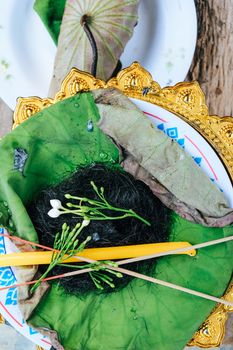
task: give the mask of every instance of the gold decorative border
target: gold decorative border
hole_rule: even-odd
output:
[[[88,73],[73,68],[64,80],[61,86],[61,90],[57,93],[54,99],[49,98],[43,99],[37,97],[23,98],[18,99],[16,108],[14,114],[14,127],[15,127],[31,116],[40,111],[44,108],[59,101],[72,96],[79,92],[96,89],[113,87],[118,89],[129,97],[143,100],[161,107],[177,115],[200,133],[212,146],[221,158],[233,181],[233,118],[227,117],[210,116],[205,101],[204,95],[198,83],[196,82],[186,83],[179,83],[174,86],[161,88],[157,82],[153,81],[152,77],[148,71],[141,67],[139,63],[135,62],[129,67],[120,71],[116,77],[111,79],[107,82],[95,78]],[[225,329],[225,324],[228,312],[233,312],[233,309],[219,304],[214,311],[195,334],[189,345],[205,348],[212,347],[218,347],[224,337]],[[223,298],[233,302],[233,283]]]
[[[21,123],[38,112],[47,107],[66,98],[73,96],[79,92],[84,91],[88,91],[103,88],[107,85],[103,81],[95,78],[91,75],[89,73],[83,72],[73,68],[63,81],[60,91],[56,94],[54,99],[50,98],[45,98],[43,99],[35,96],[26,98],[18,98],[16,107],[14,113],[14,120],[13,129]]]
[[[0,313],[0,325],[5,323],[5,321],[2,315]]]
[[[233,122],[231,117],[227,117],[209,116],[208,109],[205,103],[205,97],[198,83],[196,82],[186,83],[179,83],[174,86],[168,87],[162,89],[152,78],[149,72],[148,72],[137,63],[133,63],[131,66],[118,73],[117,77],[111,79],[106,83],[103,81],[95,78],[88,73],[80,71],[77,69],[73,68],[64,80],[62,84],[61,89],[56,95],[54,99],[48,98],[42,99],[38,97],[20,98],[17,101],[17,105],[14,114],[14,128],[29,117],[46,107],[59,101],[72,96],[79,92],[111,87],[117,88],[130,97],[140,99],[157,105],[175,114],[192,126],[210,143],[221,158],[233,180]]]
[[[225,334],[225,324],[227,320],[229,312],[233,312],[233,307],[227,306],[220,304],[218,304],[215,309],[194,335],[194,336],[188,345],[191,346],[198,346],[202,348],[209,348],[216,347],[220,346]],[[233,284],[230,284],[228,289],[224,296],[224,299],[233,302]]]

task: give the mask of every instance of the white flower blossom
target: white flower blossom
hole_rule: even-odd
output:
[[[82,227],[85,227],[89,225],[90,221],[91,220],[85,219],[84,219],[82,223]]]
[[[56,217],[60,216],[61,212],[56,208],[52,208],[47,214],[52,218],[58,218]]]
[[[62,207],[61,201],[57,199],[52,199],[51,201],[50,199],[50,203],[52,207],[53,208],[58,209]]]

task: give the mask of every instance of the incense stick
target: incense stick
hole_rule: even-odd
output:
[[[233,240],[233,236],[230,236],[219,239],[210,241],[209,241],[202,243],[201,243],[194,245],[189,246],[191,247],[179,248],[175,249],[164,252],[148,255],[134,258],[126,259],[122,260],[117,262],[118,265],[128,264],[131,263],[159,257],[176,254],[179,253],[186,251],[189,251],[195,249],[199,249],[215,245]]]
[[[171,255],[183,252],[199,249],[210,246],[226,242],[233,240],[233,236],[230,236],[219,239],[205,242],[194,245],[192,245],[188,247],[179,248],[171,250],[167,250],[166,252],[157,253],[143,256],[139,257],[121,260],[116,263],[119,265],[127,264],[131,263],[145,260],[164,256]],[[20,238],[16,236],[11,236],[7,234],[0,234],[0,236],[4,237],[24,243],[25,243],[39,247],[48,250],[57,252],[57,250],[53,248],[39,244],[26,240]],[[90,259],[76,255],[76,257],[83,261],[93,263],[91,262],[95,262],[95,260]]]
[[[231,307],[233,306],[233,302],[230,302],[226,300],[222,299],[200,292],[180,286],[161,280],[148,276],[123,268],[110,266],[111,265],[106,265],[107,268],[112,270],[126,274],[136,278],[142,279],[152,283],[161,285],[167,287],[196,296],[215,302],[223,304]],[[89,268],[81,270],[66,273],[64,274],[46,278],[41,281],[47,281],[62,278],[80,275],[84,273],[90,272],[94,270],[95,269]],[[10,286],[0,288],[0,292],[1,291],[11,288],[34,284],[35,283],[39,281],[37,280],[33,280],[35,281],[32,281],[20,284],[17,284]]]
[[[180,286],[145,275],[129,270],[118,267],[114,267],[107,264],[103,266],[105,266],[110,269],[132,276],[138,278],[157,284],[184,292],[193,295],[209,300],[223,304],[227,306],[233,306],[233,302],[231,302],[203,293],[190,289]],[[203,248],[209,246],[214,245],[233,240],[233,235],[228,237],[199,244],[189,247],[191,248],[178,248],[178,249],[162,253],[155,254],[153,255],[136,258],[124,260],[117,262],[118,265],[129,263],[141,260],[144,260],[161,256],[169,255],[179,251],[192,249]],[[65,274],[51,277],[45,279],[46,281],[54,279],[67,277],[73,276],[92,271],[95,269],[91,269],[80,270],[72,272],[66,273]],[[86,262],[92,263],[96,263],[97,261],[90,259],[82,257],[77,256],[77,258]],[[0,287],[0,291],[7,289],[12,288],[19,286],[19,285],[12,285],[14,286],[9,286],[1,288]],[[33,284],[37,281],[31,281],[20,285]],[[5,235],[9,238],[10,236]],[[29,241],[26,242],[29,243]]]

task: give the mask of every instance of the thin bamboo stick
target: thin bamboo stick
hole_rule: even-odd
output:
[[[213,296],[180,286],[148,276],[129,270],[118,267],[114,267],[111,265],[106,264],[105,267],[112,270],[116,271],[138,278],[157,284],[177,290],[209,300],[215,302],[223,304],[232,307],[233,303],[223,299],[218,298]],[[202,248],[213,245],[218,244],[232,240],[233,240],[233,236],[211,241],[195,245],[189,248]],[[49,278],[43,279],[47,281],[53,279],[73,276],[78,275],[89,272],[95,269],[86,269],[80,271],[80,270],[63,274],[64,275],[54,276]],[[77,256],[78,259],[91,263],[96,263],[97,261],[83,257]],[[14,286],[9,286],[1,288],[0,287],[0,291],[6,289],[15,287],[18,285],[12,285]],[[170,254],[174,254],[174,251],[179,250],[185,248],[180,248],[163,254],[167,254],[166,255]],[[157,257],[155,255],[151,256],[153,257],[149,256],[142,257],[143,260]],[[128,261],[127,263],[131,262],[136,259],[140,259],[139,257],[134,259],[127,259]],[[116,264],[124,264],[126,260],[122,260]],[[25,284],[32,284],[37,281],[30,281]],[[190,249],[186,247],[185,250]],[[164,253],[159,253],[162,254]]]
[[[164,256],[171,255],[179,253],[186,251],[187,252],[192,249],[199,249],[203,248],[208,247],[222,243],[228,242],[233,240],[233,236],[229,236],[223,238],[193,245],[189,247],[184,248],[180,248],[164,252],[158,253],[153,254],[139,257],[127,259],[122,260],[117,262],[118,265],[127,264],[144,260],[161,257]]]

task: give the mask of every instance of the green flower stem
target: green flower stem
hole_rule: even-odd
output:
[[[100,284],[99,280],[94,277],[92,272],[89,273],[89,274],[93,282],[97,288],[98,289],[103,290],[104,289],[102,285]]]
[[[89,199],[88,198],[84,198],[75,196],[72,196],[68,194],[67,195],[66,193],[65,198],[69,199],[73,199],[78,200],[82,203],[82,202],[86,202],[90,204],[95,204],[93,205],[101,206],[102,208],[103,203],[101,201]],[[79,204],[80,206],[82,205],[80,204]],[[73,204],[72,202],[71,204]]]
[[[60,266],[68,267],[76,269],[93,268],[94,270],[90,272],[89,273],[90,276],[92,280],[97,288],[103,290],[104,288],[105,287],[101,284],[103,283],[108,284],[112,289],[116,286],[112,283],[113,279],[113,278],[103,273],[106,272],[110,273],[114,275],[118,278],[122,278],[123,276],[121,273],[113,270],[111,270],[105,267],[106,265],[104,264],[109,264],[113,266],[117,266],[116,262],[110,261],[104,261],[102,262],[92,263],[80,266],[68,264],[57,264]]]
[[[91,181],[91,185],[94,191],[97,195],[101,201],[97,200],[89,199],[85,197],[73,196],[69,194],[65,194],[65,198],[69,199],[73,199],[79,201],[79,204],[67,203],[67,208],[61,207],[62,211],[59,213],[64,214],[71,214],[78,215],[85,218],[89,218],[91,220],[108,220],[123,219],[127,217],[134,217],[141,221],[147,225],[150,226],[149,222],[137,214],[131,209],[127,209],[115,207],[110,204],[106,199],[104,195],[104,189],[102,186],[99,190],[93,181]],[[110,216],[103,213],[104,210],[114,211],[116,212],[127,213],[124,215],[114,217]],[[82,203],[84,202],[89,204],[92,206],[83,206]],[[75,210],[69,209],[68,208],[75,208]]]
[[[81,269],[88,267],[92,268],[94,270],[90,274],[91,279],[98,289],[103,289],[102,283],[107,284],[113,288],[115,287],[112,282],[112,278],[104,274],[104,271],[113,274],[119,278],[123,277],[121,273],[108,269],[108,265],[117,266],[116,263],[109,261],[92,263],[81,266],[71,265],[63,263],[66,259],[75,255],[84,249],[86,244],[90,239],[92,237],[88,237],[85,241],[80,244],[77,238],[82,229],[92,220],[104,221],[105,220],[115,220],[124,219],[128,217],[133,217],[150,226],[149,222],[136,213],[131,209],[118,208],[111,205],[106,199],[104,195],[104,187],[97,188],[93,181],[91,181],[91,185],[99,200],[95,200],[77,196],[73,196],[69,194],[65,194],[65,198],[78,201],[78,205],[70,202],[66,203],[66,207],[61,206],[61,202],[59,200],[55,200],[56,207],[55,205],[51,210],[52,214],[48,213],[51,217],[56,217],[62,214],[71,214],[76,215],[84,219],[81,225],[79,222],[71,232],[68,224],[63,224],[62,229],[62,233],[55,236],[54,249],[57,251],[52,254],[51,262],[45,273],[40,278],[37,283],[30,290],[35,291],[39,284],[56,265],[67,266],[72,268]],[[104,212],[107,210],[111,212],[116,212],[116,216],[110,216]],[[86,204],[90,205],[82,205]]]
[[[38,280],[31,289],[31,293],[35,292],[41,282],[55,266],[61,263],[66,259],[75,255],[84,249],[86,244],[91,238],[89,235],[86,240],[79,245],[79,241],[77,238],[82,230],[88,223],[83,221],[81,225],[79,222],[71,232],[69,227],[65,222],[62,226],[62,233],[56,234],[54,242],[54,249],[56,250],[52,255],[50,264],[47,269]]]
[[[129,214],[129,210],[125,210],[112,207],[110,208],[102,208],[106,210],[123,212],[127,213],[127,214],[120,216],[114,217],[106,215],[103,213],[99,212],[99,210],[95,210],[95,212],[93,208],[90,208],[90,210],[94,211],[93,214],[97,214],[101,216],[101,217],[91,215],[91,214],[86,212],[82,212],[82,210],[70,210],[66,209],[66,210],[61,212],[61,216],[63,214],[73,214],[81,217],[86,218],[93,220],[116,220],[123,219],[127,217],[134,217],[140,220],[147,225],[150,226],[150,223],[146,220],[132,211]]]
[[[123,219],[127,217],[134,217],[138,219],[150,227],[150,223],[145,219],[140,216],[130,209],[129,210],[121,208],[118,208],[110,206],[111,207],[105,207],[101,209],[104,210],[123,212],[127,214],[120,216],[118,216],[114,217],[106,215],[102,212],[101,212],[96,208],[90,207],[90,211],[94,212],[92,214],[86,211],[82,211],[82,209],[78,210],[70,210],[66,208],[64,208],[64,210],[60,212],[61,216],[63,214],[73,214],[81,217],[86,218],[93,220],[114,220]],[[98,215],[101,217],[95,216],[93,215]],[[74,206],[78,208],[80,207],[78,206]]]
[[[119,272],[112,270],[111,270],[107,268],[105,268],[105,272],[106,271],[115,275],[116,277],[121,278],[123,277],[123,274]]]
[[[116,217],[112,217],[108,216],[101,217],[87,216],[88,217],[92,220],[100,221],[107,220],[116,220],[123,219],[127,217],[129,217],[132,215],[124,214],[126,215]]]
[[[98,276],[103,277],[103,274],[101,272],[93,271],[92,273],[96,276]],[[111,276],[104,275],[105,280],[106,278],[106,280],[113,281],[113,278],[109,277]]]
[[[113,279],[106,275],[99,273],[98,273],[94,271],[88,274],[92,274],[95,279],[99,284],[102,288],[102,286],[101,282],[103,282],[107,284],[112,288],[116,287],[115,286],[113,282],[112,284]]]
[[[79,269],[88,268],[92,267],[91,266],[89,266],[93,264],[89,264],[78,266],[80,265],[74,265],[67,263],[60,263],[56,265],[65,267]]]
[[[31,293],[34,293],[35,291],[41,283],[41,282],[45,277],[46,279],[46,277],[50,271],[54,268],[56,264],[52,264],[52,262],[47,269],[38,280],[32,287],[30,290]]]

